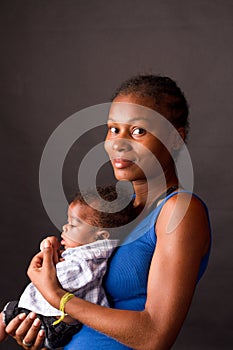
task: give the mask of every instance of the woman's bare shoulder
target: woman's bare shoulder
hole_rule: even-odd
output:
[[[197,242],[204,246],[204,253],[208,248],[210,241],[210,229],[208,213],[207,207],[201,199],[192,193],[182,191],[175,194],[166,201],[161,211],[156,224],[156,233],[158,237],[163,233],[176,233],[180,237],[185,237],[188,239],[193,239]]]

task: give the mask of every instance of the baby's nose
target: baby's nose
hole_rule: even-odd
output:
[[[67,231],[67,224],[63,225],[62,229],[64,233],[65,232]]]

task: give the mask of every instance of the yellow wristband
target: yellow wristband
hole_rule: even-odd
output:
[[[61,317],[57,320],[53,322],[53,325],[55,325],[61,322],[65,317],[66,316],[65,311],[65,306],[68,301],[75,296],[75,295],[68,292],[61,298],[60,303],[60,307],[59,309],[62,313]]]

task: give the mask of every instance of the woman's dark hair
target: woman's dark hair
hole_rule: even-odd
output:
[[[123,82],[116,90],[111,99],[113,101],[117,96],[122,95],[127,95],[132,94],[136,96],[143,97],[150,97],[154,102],[154,109],[160,113],[170,121],[176,128],[180,127],[184,127],[187,135],[188,131],[189,125],[188,117],[189,111],[188,104],[184,95],[180,88],[177,85],[175,81],[170,78],[165,76],[153,75],[137,75]]]

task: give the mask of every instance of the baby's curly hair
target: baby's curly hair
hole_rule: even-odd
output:
[[[136,215],[133,203],[133,198],[122,210],[121,208],[123,204],[129,202],[129,194],[124,190],[119,189],[116,191],[115,185],[105,185],[101,186],[96,186],[95,190],[94,188],[89,188],[81,192],[80,190],[76,193],[72,203],[79,203],[82,205],[90,207],[89,203],[95,203],[99,210],[91,207],[91,210],[93,211],[93,215],[88,219],[88,223],[96,227],[103,228],[114,228],[126,225],[134,219]],[[99,196],[104,200],[98,205],[100,201]]]

